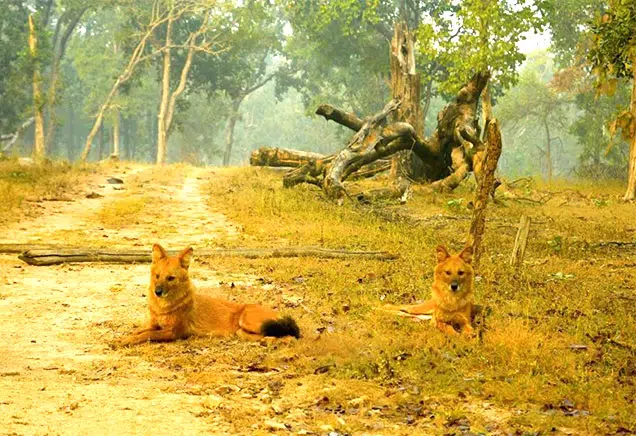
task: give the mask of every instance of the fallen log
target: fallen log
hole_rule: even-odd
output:
[[[45,250],[30,249],[21,253],[18,258],[28,264],[36,266],[44,266],[71,263],[93,262],[102,263],[151,263],[151,252],[147,250],[118,250],[50,248]],[[196,258],[224,257],[244,257],[252,259],[265,258],[312,257],[328,259],[347,259],[351,258],[381,260],[394,260],[399,256],[387,252],[377,251],[353,251],[333,249],[328,249],[317,247],[282,247],[280,248],[268,248],[264,249],[252,248],[222,249],[204,249],[195,251]],[[176,255],[179,251],[168,251],[172,255]]]
[[[390,158],[399,152],[408,151],[417,156],[422,174],[406,174],[407,178],[429,182],[429,189],[434,192],[452,191],[473,171],[479,179],[482,171],[484,144],[479,138],[479,130],[476,117],[477,104],[481,92],[488,82],[489,73],[483,72],[474,75],[460,90],[455,99],[439,113],[437,129],[430,138],[423,138],[412,124],[398,120],[391,122],[390,115],[402,112],[401,106],[409,99],[393,99],[378,113],[363,119],[329,105],[321,105],[316,113],[356,131],[344,149],[333,155],[311,161],[288,172],[283,179],[284,187],[291,187],[300,183],[308,183],[321,187],[328,198],[341,202],[346,194],[344,181],[358,173],[362,167],[367,166],[378,160]],[[390,195],[401,196],[403,192],[402,185],[389,189]]]
[[[250,165],[255,166],[284,167],[299,167],[316,160],[327,157],[319,153],[301,151],[292,149],[282,148],[262,147],[251,152],[250,159]]]

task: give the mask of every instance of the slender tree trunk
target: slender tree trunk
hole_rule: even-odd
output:
[[[234,133],[235,127],[239,117],[239,109],[243,98],[242,96],[235,99],[232,104],[232,112],[229,117],[227,127],[226,125],[225,140],[225,151],[223,159],[223,166],[229,166],[231,158],[232,147],[234,140]]]
[[[35,130],[34,141],[34,157],[39,160],[45,157],[46,153],[44,135],[44,122],[42,110],[43,108],[43,100],[40,87],[41,83],[40,68],[39,60],[37,58],[38,54],[37,49],[37,37],[34,19],[32,13],[28,18],[29,30],[29,48],[31,57],[33,61],[33,103]]]
[[[167,149],[167,134],[166,117],[170,96],[171,57],[171,51],[170,47],[171,43],[172,29],[173,20],[169,18],[167,25],[165,47],[163,53],[163,68],[162,77],[161,96],[158,117],[157,155],[156,164],[161,165],[165,164]]]
[[[75,121],[75,115],[72,103],[69,107],[69,119],[67,123],[69,135],[69,139],[67,143],[67,157],[69,161],[72,161],[73,156],[75,149],[75,131],[74,127]]]
[[[115,111],[113,125],[113,140],[112,157],[117,158],[120,156],[120,112],[118,108]]]
[[[143,60],[152,55],[145,56],[144,53],[148,40],[154,33],[155,29],[161,25],[167,20],[174,20],[176,14],[171,11],[167,18],[158,19],[149,23],[144,34],[133,51],[129,60],[122,74],[117,78],[105,100],[100,107],[95,118],[93,125],[87,137],[81,157],[82,161],[85,161],[90,151],[95,136],[98,132],[101,126],[105,112],[110,107],[110,103],[116,94],[122,84],[129,80],[135,70],[137,65]],[[153,11],[157,4],[153,5]]]
[[[488,124],[488,122],[493,118],[492,103],[490,89],[490,84],[487,84],[486,88],[483,91],[481,95],[482,102],[482,106],[483,130],[485,136]]]
[[[45,140],[45,146],[47,150],[51,149],[57,130],[57,113],[56,109],[57,99],[57,89],[59,85],[59,73],[61,61],[64,56],[67,44],[84,13],[88,10],[88,5],[77,12],[74,17],[69,18],[66,28],[60,39],[59,43],[57,43],[57,38],[54,38],[53,49],[54,47],[54,56],[49,78],[49,86],[47,94],[47,101],[48,121]],[[61,24],[58,21],[58,26]]]
[[[129,134],[130,122],[126,117],[121,120],[121,126],[122,133],[121,137],[122,141],[122,156],[129,160],[131,159],[130,152]]]
[[[426,91],[424,101],[424,106],[422,110],[422,130],[421,134],[424,136],[426,128],[426,118],[430,107],[432,96],[432,87],[433,81],[429,80],[426,87]]]
[[[120,125],[121,121],[120,112],[119,106],[115,106],[113,110],[114,114],[113,127],[113,138],[112,157],[119,158],[120,154]],[[113,52],[116,58],[118,52],[118,47],[116,42],[113,42]],[[118,95],[119,91],[115,94]]]
[[[99,134],[99,138],[98,157],[97,159],[98,161],[102,160],[104,144],[104,129],[103,124],[100,128]]]
[[[630,148],[630,154],[628,166],[628,180],[627,189],[623,199],[626,201],[636,199],[636,54],[632,56],[632,65],[633,77],[630,107],[632,118],[632,124]]]
[[[553,171],[552,162],[551,143],[552,139],[550,133],[549,126],[546,119],[544,121],[544,125],[546,133],[546,139],[547,137],[545,154],[547,173],[547,177],[548,183],[552,183]]]

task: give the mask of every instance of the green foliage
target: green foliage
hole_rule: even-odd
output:
[[[636,27],[636,3],[631,0],[609,0],[609,10],[597,18],[591,30],[594,36],[594,43],[589,53],[589,59],[600,81],[600,85],[604,86],[601,91],[609,93],[613,92],[617,78],[632,76],[636,54],[636,36],[633,31]]]
[[[28,18],[30,11],[26,2],[19,0],[5,0],[0,3],[0,102],[0,134],[12,132],[25,118],[31,102],[31,93],[32,61],[28,53]],[[41,57],[46,53],[46,40],[42,41],[43,32],[39,32],[40,40],[44,44],[40,48]]]
[[[543,3],[520,0],[512,1],[468,0],[450,2],[453,13],[430,17],[431,21],[425,21],[418,30],[418,37],[421,56],[437,62],[445,71],[440,87],[442,92],[448,95],[454,95],[461,86],[477,71],[491,70],[492,75],[491,82],[495,88],[507,89],[517,82],[517,69],[525,58],[517,45],[527,31],[538,31],[542,29],[543,21],[540,14]]]

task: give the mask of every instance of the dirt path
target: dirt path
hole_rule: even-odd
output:
[[[73,265],[49,267],[29,267],[12,256],[0,256],[0,317],[4,334],[0,347],[0,434],[166,434],[231,433],[231,424],[220,417],[209,418],[210,402],[223,402],[221,397],[200,395],[195,384],[160,362],[140,358],[136,351],[111,349],[108,343],[144,316],[148,265]],[[46,202],[44,215],[30,222],[19,223],[6,230],[4,242],[78,243],[87,238],[103,238],[112,246],[148,246],[157,239],[172,248],[201,244],[203,234],[208,244],[216,239],[238,237],[240,231],[221,215],[208,209],[202,190],[212,171],[188,169],[180,184],[157,180],[150,167],[137,167],[107,173],[125,180],[122,186],[106,184],[104,174],[95,176],[86,187],[79,189],[73,202]],[[114,199],[126,195],[126,189],[132,182],[144,185],[144,195],[161,200],[161,223],[154,217],[120,229],[106,229],[94,218],[100,209]],[[214,272],[200,267],[196,277],[205,277],[204,285],[215,285],[228,277],[216,277]],[[92,191],[104,196],[96,199],[85,199],[85,194]],[[250,283],[254,278],[242,276],[230,278]]]

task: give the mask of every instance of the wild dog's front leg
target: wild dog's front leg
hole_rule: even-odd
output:
[[[177,329],[145,329],[136,334],[133,334],[120,341],[120,345],[134,345],[146,342],[170,342],[185,336]]]
[[[436,320],[435,323],[436,327],[443,332],[449,335],[453,336],[457,336],[459,334],[458,333],[452,325],[447,323],[440,320]]]

